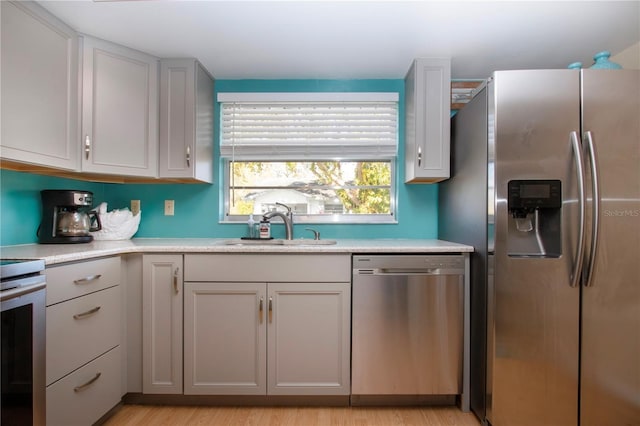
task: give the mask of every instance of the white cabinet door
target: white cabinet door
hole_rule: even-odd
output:
[[[82,172],[88,172],[132,176],[157,177],[158,141],[158,60],[147,54],[84,35],[83,42],[82,141]]]
[[[450,178],[450,113],[451,85],[450,80],[451,70],[449,58],[415,59],[405,79],[405,117],[406,121],[405,132],[405,183],[429,183],[441,181]]]
[[[348,395],[350,391],[350,283],[269,283],[268,288],[269,305],[268,310],[268,349],[267,353],[268,365],[268,395]]]
[[[264,395],[266,391],[266,334],[267,306],[265,298],[266,288],[265,283],[232,283],[190,282],[185,284],[184,353],[185,394],[207,394]]]
[[[2,65],[1,86],[1,156],[4,163],[8,160],[75,171],[78,167],[79,138],[78,117],[78,37],[74,31],[35,3],[1,1],[1,61]]]
[[[182,394],[182,371],[183,366],[182,349],[183,338],[182,331],[183,299],[183,286],[182,255],[143,255],[143,394]]]
[[[199,181],[209,183],[213,182],[213,160],[214,80],[196,59],[162,59],[160,63],[160,139],[159,162],[159,177]]]

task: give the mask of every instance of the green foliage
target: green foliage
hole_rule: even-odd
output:
[[[234,210],[235,214],[244,215],[248,215],[253,213],[254,211],[254,203],[243,200],[236,200],[235,203]]]
[[[390,213],[391,166],[389,162],[350,162],[323,161],[319,162],[287,162],[283,163],[273,162],[234,162],[231,167],[232,183],[236,188],[242,187],[253,188],[246,191],[233,191],[231,195],[236,197],[232,210],[232,214],[248,214],[253,212],[254,202],[243,198],[252,191],[260,191],[259,187],[265,182],[275,178],[288,178],[295,181],[317,182],[321,187],[330,188],[335,188],[335,194],[340,200],[344,207],[344,212],[348,214],[386,214]]]
[[[353,213],[363,214],[390,213],[390,193],[389,189],[373,188],[363,188],[353,197],[349,201],[344,201],[346,207],[349,202],[353,202],[352,209]],[[356,173],[356,184],[360,186],[386,186],[390,185],[391,175],[390,167],[388,163],[359,163]]]

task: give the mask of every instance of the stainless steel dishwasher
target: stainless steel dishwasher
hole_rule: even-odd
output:
[[[352,395],[462,395],[464,296],[464,282],[465,260],[463,255],[381,255],[377,256],[353,256],[352,335]]]

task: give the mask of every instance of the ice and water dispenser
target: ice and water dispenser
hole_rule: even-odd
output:
[[[562,199],[561,182],[557,180],[510,180],[508,184],[508,209],[510,214],[507,239],[507,251],[509,256],[518,257],[560,257],[562,249],[561,244],[561,215]]]

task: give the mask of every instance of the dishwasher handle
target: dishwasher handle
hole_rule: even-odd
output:
[[[353,274],[357,275],[391,276],[402,276],[431,275],[464,275],[464,269],[454,268],[372,268],[370,269],[355,269]]]

